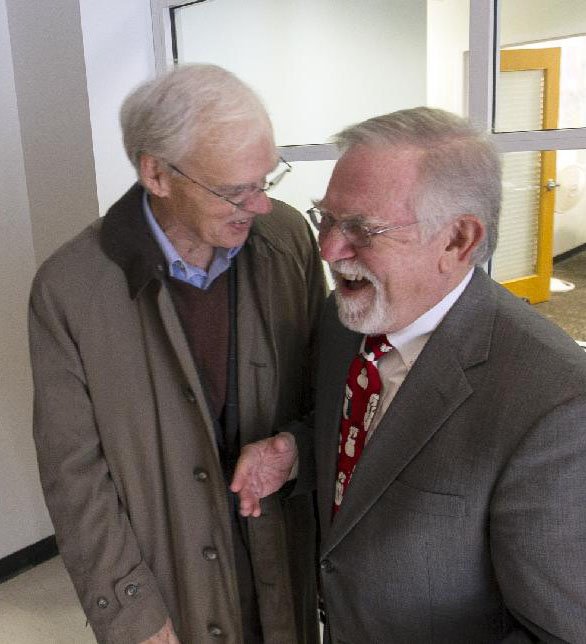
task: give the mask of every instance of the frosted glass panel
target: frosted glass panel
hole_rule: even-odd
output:
[[[332,134],[351,123],[379,114],[426,103],[426,72],[427,0],[370,0],[364,3],[353,0],[297,0],[290,2],[271,0],[215,0],[183,7],[175,12],[178,62],[212,62],[231,70],[256,89],[265,101],[274,124],[278,145],[325,143]]]
[[[505,72],[500,74],[500,87],[498,108],[496,112],[495,127],[496,131],[516,131],[541,130],[543,119],[543,70],[527,70],[525,71]]]
[[[510,280],[531,275],[536,272],[540,186],[541,157],[539,152],[522,152],[503,155],[503,199],[501,211],[498,246],[492,260],[491,276],[498,281]]]

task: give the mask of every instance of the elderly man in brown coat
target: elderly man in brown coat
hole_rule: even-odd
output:
[[[237,516],[235,500],[227,485],[242,444],[269,436],[310,411],[312,403],[309,373],[316,323],[325,293],[321,263],[311,231],[297,211],[268,197],[266,192],[282,175],[267,113],[252,91],[227,71],[206,64],[182,67],[137,89],[127,99],[120,114],[126,149],[140,179],[104,216],[56,252],[38,271],[31,294],[30,337],[35,389],[34,432],[43,487],[62,556],[98,641],[107,644],[166,643],[198,644],[218,640],[234,644],[317,642],[316,601],[313,570],[315,535],[311,496],[266,498],[262,519],[251,523]]]

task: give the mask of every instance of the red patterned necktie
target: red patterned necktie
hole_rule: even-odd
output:
[[[350,482],[353,472],[362,452],[368,431],[377,407],[381,386],[381,381],[376,363],[382,355],[392,350],[393,346],[389,343],[385,335],[366,336],[363,350],[353,359],[350,366],[346,386],[340,430],[339,455],[332,517],[338,511],[344,494]]]

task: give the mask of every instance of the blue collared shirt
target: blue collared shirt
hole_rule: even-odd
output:
[[[169,275],[203,290],[207,290],[216,278],[229,268],[232,260],[243,246],[227,249],[219,247],[215,248],[213,257],[208,272],[183,260],[169,239],[160,227],[154,216],[148,200],[146,189],[143,194],[143,208],[145,216],[153,234],[165,257],[168,267]]]

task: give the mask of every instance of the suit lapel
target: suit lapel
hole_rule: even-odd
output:
[[[466,369],[487,359],[496,308],[495,293],[491,280],[478,268],[468,287],[433,334],[405,380],[362,454],[335,520],[331,523],[331,510],[333,499],[338,448],[338,428],[347,368],[360,345],[360,337],[347,331],[335,334],[330,329],[326,344],[334,344],[336,336],[340,338],[337,347],[326,349],[327,365],[339,364],[332,374],[331,387],[321,389],[325,392],[318,403],[316,449],[317,462],[323,464],[318,470],[318,499],[322,532],[322,554],[326,554],[348,533],[384,492],[400,473],[458,408],[473,392],[465,373]],[[318,410],[323,402],[323,412]]]
[[[438,357],[427,352],[412,369],[364,450],[330,531],[328,541],[323,545],[326,551],[334,547],[353,527],[379,498],[407,465],[470,394],[472,390],[458,362],[448,355],[442,363],[436,362]]]

